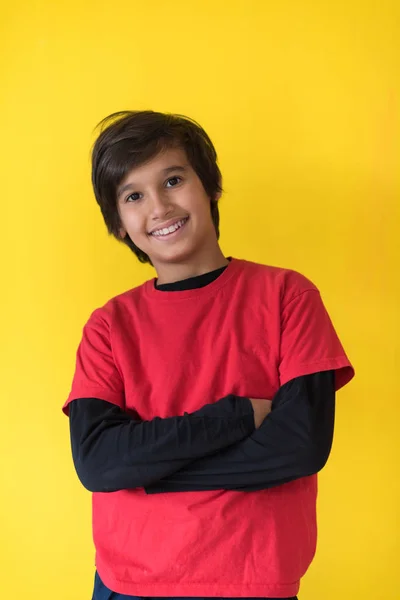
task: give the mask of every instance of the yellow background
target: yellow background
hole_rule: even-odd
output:
[[[183,113],[201,122],[217,146],[226,191],[221,202],[222,248],[226,254],[299,270],[316,283],[358,375],[338,396],[336,436],[331,457],[320,478],[318,553],[302,585],[300,600],[399,600],[399,403],[399,284],[399,179],[400,7],[398,0],[329,2],[305,1],[170,0],[104,2],[71,0],[65,4],[41,0],[3,4],[0,35],[1,95],[1,218],[2,268],[1,321],[2,406],[0,439],[1,473],[0,598],[54,600],[90,600],[94,568],[89,495],[78,482],[70,457],[68,423],[60,410],[70,386],[81,329],[92,310],[110,298],[154,275],[150,267],[141,265],[129,250],[108,237],[89,184],[89,152],[96,123],[109,113],[123,109],[151,109]]]

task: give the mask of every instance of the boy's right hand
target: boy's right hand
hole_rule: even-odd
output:
[[[258,429],[266,417],[271,411],[272,401],[267,399],[256,399],[250,398],[250,402],[252,403],[254,414],[255,428]]]

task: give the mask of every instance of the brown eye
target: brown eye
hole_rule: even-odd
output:
[[[171,182],[173,182],[171,186],[168,187],[173,187],[178,184],[181,180],[181,178],[177,176],[168,179],[167,184]]]
[[[140,195],[139,193],[132,193],[131,195],[127,197],[126,202],[134,202],[138,200]]]

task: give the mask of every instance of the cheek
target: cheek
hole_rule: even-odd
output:
[[[127,211],[126,213],[121,215],[121,219],[123,226],[127,232],[136,235],[143,232],[145,228],[145,223],[143,217],[137,211],[136,213]]]
[[[209,224],[212,223],[211,206],[210,200],[207,196],[203,201],[199,210],[201,214],[201,218],[202,222]]]
[[[202,187],[194,190],[192,194],[187,199],[187,207],[189,212],[195,212],[202,220],[207,217],[210,211],[210,201],[208,197],[205,193]]]

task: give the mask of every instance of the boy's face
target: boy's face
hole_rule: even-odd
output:
[[[204,252],[206,247],[216,247],[218,243],[210,211],[210,199],[207,195],[199,178],[191,166],[183,149],[177,147],[167,149],[143,165],[132,169],[117,188],[117,204],[122,226],[119,234],[123,238],[127,233],[135,245],[149,256],[158,273],[162,272],[163,265],[174,263],[180,264],[193,261]]]

